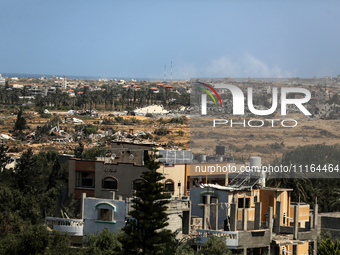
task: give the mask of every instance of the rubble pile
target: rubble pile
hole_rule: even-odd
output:
[[[169,111],[165,110],[162,105],[152,105],[142,108],[138,108],[134,111],[137,116],[145,116],[145,114],[149,113],[153,115],[165,115],[169,113]]]

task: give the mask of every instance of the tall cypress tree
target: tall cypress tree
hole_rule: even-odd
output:
[[[132,200],[132,206],[134,210],[129,213],[134,218],[123,229],[124,233],[120,236],[120,240],[123,244],[125,254],[173,254],[176,246],[174,244],[174,233],[169,230],[164,229],[168,224],[168,219],[166,211],[170,196],[169,194],[164,193],[164,186],[160,181],[164,179],[163,175],[156,171],[159,167],[159,163],[156,159],[155,152],[154,155],[150,160],[146,162],[145,166],[150,170],[143,173],[142,177],[145,181],[139,187],[135,194],[136,197]]]
[[[14,126],[14,130],[22,131],[23,130],[27,128],[27,124],[26,119],[21,115],[23,115],[23,111],[21,107],[18,113],[16,121]]]

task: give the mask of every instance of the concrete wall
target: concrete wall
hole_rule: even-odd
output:
[[[297,255],[304,255],[309,254],[308,252],[309,248],[309,244],[310,243],[306,242],[305,243],[297,245]],[[288,252],[292,252],[293,255],[293,245],[287,245],[286,247],[285,245],[286,251],[289,251],[285,253],[288,254]],[[282,254],[282,245],[280,248],[280,254]]]
[[[79,199],[80,198],[82,193],[87,193],[85,194],[89,197],[93,197],[94,195],[94,188],[80,188],[76,187],[76,172],[85,172],[94,173],[96,170],[96,161],[90,160],[70,159],[69,162],[69,181],[68,186],[69,184],[69,191],[68,189],[69,195],[74,193],[75,198]]]
[[[299,207],[299,227],[305,228],[304,227],[306,226],[306,222],[309,222],[309,212],[310,208],[309,204],[300,204]],[[294,215],[294,206],[296,205],[295,203],[290,205],[290,215]],[[293,220],[290,220],[290,226],[293,226],[294,222],[294,218]]]
[[[262,206],[261,221],[266,221],[266,214],[268,214],[268,207],[272,205],[274,212],[274,216],[276,213],[276,201],[280,201],[281,203],[281,220],[280,225],[283,225],[289,226],[290,225],[290,221],[287,217],[284,224],[283,224],[284,220],[283,219],[283,212],[288,218],[293,218],[294,214],[291,213],[290,207],[291,199],[291,195],[289,190],[281,189],[267,188],[263,188],[261,189],[260,190],[260,202],[262,202]]]
[[[255,208],[247,208],[247,221],[254,221],[255,217]],[[238,208],[237,211],[237,220],[242,221],[243,217],[243,208]]]
[[[105,164],[101,161],[96,162],[95,185],[95,197],[102,198],[106,198],[110,197],[110,191],[112,190],[102,189],[102,183],[103,179],[107,177],[113,177],[117,179],[118,183],[118,189],[113,191],[115,191],[117,195],[128,197],[133,195],[132,184],[133,181],[141,178],[142,173],[149,170],[142,166],[137,166],[133,164],[127,163],[109,164]]]
[[[191,211],[191,215],[194,216],[203,218],[203,206],[198,206],[198,204],[202,204],[203,202],[203,196],[207,194],[210,194],[213,196],[217,196],[218,198],[218,203],[228,203],[228,196],[229,192],[228,191],[218,190],[209,191],[209,193],[207,189],[197,188],[192,188],[190,191]],[[225,204],[218,206],[218,229],[223,229],[224,224],[224,220],[227,216],[227,205]],[[211,217],[210,222],[214,221]]]
[[[270,234],[270,230],[266,229],[266,230],[245,231],[240,231],[238,232],[239,248],[247,247],[247,248],[268,247],[270,244],[270,238],[271,240]]]
[[[179,234],[183,234],[181,233],[187,234],[189,233],[190,223],[190,201],[176,200],[171,200],[171,202],[167,205],[168,207],[167,212],[169,220],[167,222],[170,224],[164,228],[173,231],[179,231]]]
[[[96,161],[75,159],[71,159],[69,162],[69,194],[75,194],[75,198],[80,198],[82,193],[86,193],[88,197],[107,198],[111,198],[111,191],[115,191],[116,195],[128,197],[133,195],[132,182],[138,179],[140,179],[143,172],[148,171],[148,169],[142,166],[137,166],[133,164],[129,163],[107,164],[102,161]],[[94,172],[95,175],[94,188],[88,188],[76,187],[76,171],[90,172]],[[102,188],[102,180],[107,177],[114,177],[118,182],[118,188],[114,190],[110,190]]]
[[[319,214],[318,221],[318,235],[319,235],[324,232],[329,232],[331,235],[333,240],[340,239],[340,214],[339,212],[337,213],[327,213]]]
[[[91,234],[102,231],[105,228],[113,232],[118,233],[119,230],[125,226],[125,201],[112,200],[108,199],[86,198],[84,200],[84,236],[87,234]],[[98,222],[98,211],[100,208],[105,209],[113,209],[109,204],[115,207],[117,209],[114,213],[114,222]],[[94,208],[99,204],[100,204],[97,209]]]
[[[176,164],[172,165],[161,165],[157,172],[162,173],[165,179],[161,181],[164,183],[168,180],[170,180],[174,182],[174,191],[173,195],[175,196],[179,196],[179,190],[178,183],[182,184],[181,185],[181,196],[185,196],[185,188],[186,184],[185,177],[185,164]]]

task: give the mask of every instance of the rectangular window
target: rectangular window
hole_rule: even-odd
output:
[[[98,209],[98,220],[103,221],[113,221],[113,215],[112,210],[108,209]]]
[[[245,200],[246,204],[245,202],[245,208],[250,208],[250,198],[246,198],[246,202]]]
[[[94,188],[94,174],[93,172],[89,172],[77,171],[76,174],[76,185],[77,187]]]
[[[250,198],[246,198],[244,202],[244,198],[238,198],[238,208],[250,208]],[[245,207],[244,205],[245,202]]]
[[[244,199],[242,198],[238,198],[238,208],[243,208],[243,203]]]

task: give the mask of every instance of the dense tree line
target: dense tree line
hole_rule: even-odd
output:
[[[0,147],[0,241],[0,254],[39,254],[36,249],[53,240],[47,235],[46,230],[43,226],[45,216],[56,215],[56,202],[65,191],[68,175],[68,171],[67,166],[60,165],[57,152],[51,151],[46,153],[44,152],[34,155],[31,149],[24,152],[13,170],[7,170],[4,166],[12,161],[6,154],[8,147],[3,144]]]
[[[89,87],[78,88],[73,91],[77,95],[73,98],[68,94],[63,92],[57,87],[55,94],[49,94],[46,96],[37,95],[33,101],[37,107],[52,107],[55,109],[76,109],[76,108],[88,110],[96,109],[100,106],[107,110],[132,110],[137,107],[144,107],[153,104],[161,104],[165,107],[170,108],[174,105],[181,105],[188,106],[190,96],[184,88],[180,88],[180,94],[174,92],[161,90],[159,93],[154,93],[147,87],[143,87],[138,91],[132,91],[121,86],[103,85],[104,90],[95,90],[91,91]],[[24,86],[24,89],[13,89],[9,87],[0,87],[0,103],[7,104],[26,104],[28,101],[25,97],[29,96],[29,86]],[[24,99],[20,99],[20,97],[24,97]]]

